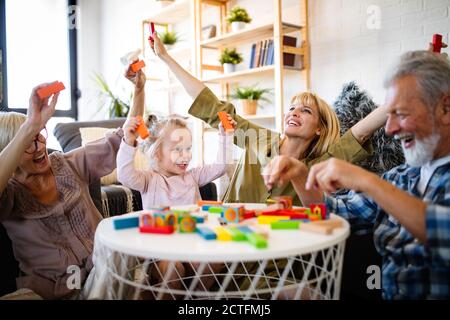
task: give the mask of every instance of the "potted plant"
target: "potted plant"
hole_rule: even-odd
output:
[[[104,97],[105,101],[101,107],[107,106],[109,118],[118,118],[127,117],[130,109],[130,103],[132,99],[133,94],[131,93],[130,97],[128,102],[125,102],[112,92],[109,86],[105,80],[101,75],[94,73],[94,79],[100,89],[100,94]],[[102,109],[100,107],[99,111]]]
[[[163,8],[175,2],[175,0],[156,0],[159,4],[161,8]]]
[[[160,36],[160,38],[163,44],[166,46],[167,50],[171,50],[172,49],[174,44],[180,39],[175,31],[164,31]]]
[[[235,71],[235,66],[243,61],[243,59],[242,55],[237,52],[236,49],[229,49],[227,48],[222,51],[219,61],[222,64],[224,69],[224,73],[230,73]]]
[[[228,23],[232,24],[231,25],[232,31],[235,32],[244,28],[246,24],[251,22],[252,20],[248,14],[248,12],[243,8],[238,6],[234,6],[231,10],[227,18]]]
[[[255,115],[257,111],[258,101],[262,101],[271,102],[263,95],[271,93],[272,89],[262,89],[255,86],[249,87],[240,87],[236,88],[231,96],[231,98],[240,100],[243,108],[243,115]]]

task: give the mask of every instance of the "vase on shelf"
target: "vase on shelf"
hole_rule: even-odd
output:
[[[242,99],[241,102],[243,109],[243,115],[247,115],[245,116],[252,115],[256,115],[258,103],[258,100]]]
[[[231,63],[224,63],[223,65],[224,73],[227,74],[235,72],[236,69],[236,65]]]
[[[246,23],[242,21],[235,21],[231,23],[231,28],[232,32],[236,32],[244,29],[246,25]]]

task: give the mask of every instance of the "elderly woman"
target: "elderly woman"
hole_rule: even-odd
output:
[[[71,273],[67,273],[68,266],[76,266],[80,268],[81,284],[85,281],[93,266],[91,257],[95,230],[102,217],[96,208],[89,194],[88,184],[111,172],[116,166],[116,155],[124,132],[120,128],[102,139],[65,154],[57,152],[48,155],[46,148],[46,124],[53,115],[58,98],[58,93],[42,101],[36,93],[38,89],[49,84],[43,84],[33,89],[27,116],[16,113],[0,113],[0,162],[2,166],[0,173],[0,220],[5,227],[12,241],[14,253],[23,275],[17,278],[17,287],[29,289],[46,299],[72,298],[77,296],[80,291],[71,289],[66,283]],[[144,113],[138,108],[143,108],[145,76],[141,73],[134,74],[128,70],[127,76],[135,85],[135,97],[130,116]]]

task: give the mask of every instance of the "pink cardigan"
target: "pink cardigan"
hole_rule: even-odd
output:
[[[130,188],[141,192],[144,209],[148,209],[158,206],[166,206],[196,204],[201,198],[199,191],[199,187],[203,186],[225,174],[231,153],[232,141],[232,136],[219,136],[219,150],[215,164],[207,165],[194,168],[188,171],[183,175],[167,177],[153,170],[140,171],[135,169],[134,164],[134,159],[137,148],[129,145],[122,141],[117,158],[117,170],[118,180],[124,185]]]

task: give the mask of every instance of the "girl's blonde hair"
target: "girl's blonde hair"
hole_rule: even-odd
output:
[[[19,130],[22,125],[26,120],[27,118],[24,114],[13,112],[0,112],[0,151],[1,153],[13,139]]]
[[[146,140],[143,146],[143,152],[147,153],[150,157],[150,167],[156,168],[156,156],[162,145],[167,135],[171,130],[176,129],[185,129],[190,130],[186,121],[187,118],[182,117],[178,115],[172,115],[166,118],[160,120],[156,115],[149,115],[146,119],[146,125],[148,128],[150,135]]]
[[[340,138],[340,126],[339,121],[335,112],[324,100],[312,93],[308,92],[304,92],[294,96],[291,100],[291,105],[298,104],[311,107],[316,107],[319,113],[319,121],[320,135],[318,135],[310,145],[305,155],[305,158],[313,159],[321,156],[327,152],[330,146],[338,142]]]

